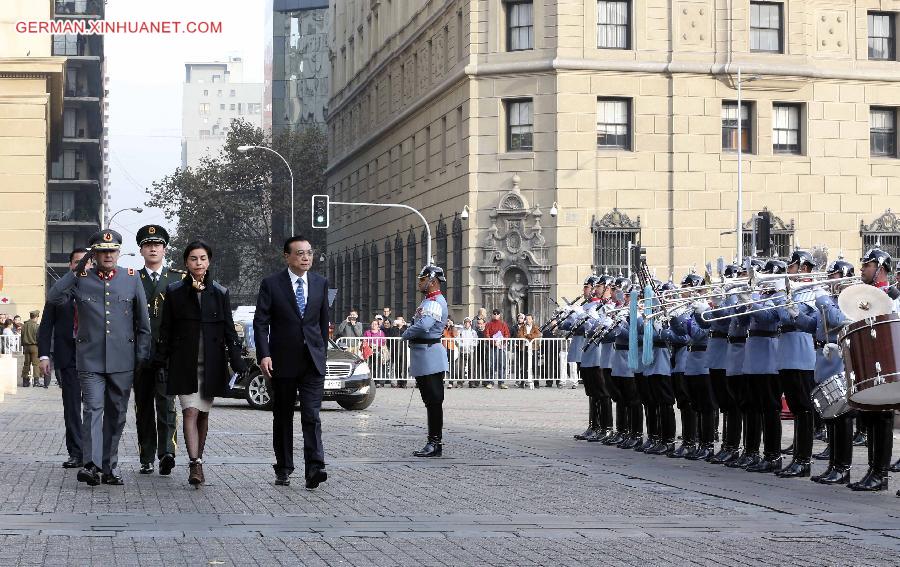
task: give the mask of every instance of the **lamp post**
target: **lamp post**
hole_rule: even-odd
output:
[[[294,228],[295,225],[294,220],[294,179],[292,170],[288,162],[280,153],[268,147],[255,145],[242,145],[237,147],[237,151],[243,154],[247,153],[251,149],[260,149],[274,154],[282,160],[289,171],[291,183],[291,236],[296,235]]]
[[[742,80],[741,69],[739,66],[737,72],[737,148],[738,170],[737,206],[736,219],[737,251],[736,257],[738,265],[742,265],[743,261],[743,248],[742,244],[743,236],[742,218],[743,202],[742,159],[742,84],[745,82],[750,82],[758,79],[758,76],[752,76]]]
[[[117,211],[111,215],[107,223],[106,228],[110,228],[112,222],[116,215],[122,212],[127,211],[132,211],[138,213],[142,213],[144,208],[138,207],[130,207],[128,208],[124,208]]]

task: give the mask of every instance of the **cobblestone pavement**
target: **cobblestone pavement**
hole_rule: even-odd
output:
[[[900,500],[890,493],[864,494],[817,485],[804,479],[786,480],[698,463],[650,456],[572,440],[573,433],[584,429],[586,400],[582,390],[447,390],[445,458],[422,461],[409,455],[424,442],[424,410],[416,390],[381,388],[370,410],[349,413],[330,403],[322,415],[329,480],[316,491],[305,491],[300,478],[289,488],[273,486],[270,414],[251,410],[241,401],[223,400],[213,409],[205,459],[208,484],[198,491],[187,487],[184,457],[171,477],[139,475],[132,413],[120,449],[120,465],[125,487],[88,487],[75,481],[75,473],[59,467],[65,455],[59,390],[23,389],[0,405],[0,567],[11,565],[584,565],[743,564],[900,565]],[[863,474],[865,455],[857,449],[855,475]],[[296,446],[302,446],[298,416]],[[785,445],[792,433],[785,423]]]

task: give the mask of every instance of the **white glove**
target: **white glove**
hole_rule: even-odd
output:
[[[792,319],[796,319],[800,313],[799,307],[797,303],[793,303],[785,308],[785,309],[788,314]]]
[[[840,350],[837,344],[828,342],[824,345],[822,351],[823,355],[825,359],[830,361],[834,356],[840,356]]]
[[[657,334],[659,334],[660,333],[662,329],[662,325],[658,318],[656,318],[653,323],[653,327]]]
[[[701,314],[706,311],[710,309],[709,303],[705,300],[697,300],[693,302],[692,307],[695,313],[699,313]]]

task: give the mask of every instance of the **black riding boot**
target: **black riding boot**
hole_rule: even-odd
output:
[[[680,410],[682,426],[682,442],[680,446],[668,456],[674,458],[682,458],[696,450],[697,440],[697,414],[691,406],[689,406]]]
[[[616,429],[615,433],[602,442],[605,445],[616,445],[622,442],[627,435],[629,430],[629,411],[627,406],[621,402],[615,404],[615,421]]]
[[[760,413],[756,411],[750,411],[744,414],[743,431],[743,443],[744,449],[739,458],[733,460],[725,465],[732,468],[746,468],[756,464],[760,461],[759,448],[761,440],[762,426]]]
[[[848,484],[852,460],[854,428],[852,418],[838,417],[827,422],[830,453],[829,467],[823,474],[813,478],[814,481],[823,484]]]
[[[595,415],[595,410],[594,397],[588,397],[589,410],[588,413],[588,427],[583,433],[579,434],[575,434],[573,437],[577,440],[585,440],[589,437],[596,426]]]
[[[643,444],[643,406],[639,404],[634,404],[629,409],[630,434],[617,446],[623,449],[632,449]]]
[[[675,450],[674,444],[676,433],[676,421],[674,409],[674,405],[664,405],[658,406],[659,434],[659,439],[658,443],[647,450],[646,453],[655,455],[672,454]]]
[[[698,450],[686,457],[688,460],[710,460],[714,455],[714,442],[716,427],[715,412],[704,412],[700,414],[699,422],[700,428],[700,440]]]
[[[634,447],[633,450],[640,452],[644,452],[658,442],[659,426],[659,416],[658,407],[654,404],[647,404],[645,408],[647,435],[647,439],[641,444]]]
[[[768,409],[762,413],[763,431],[763,438],[764,450],[763,459],[755,465],[748,466],[747,472],[774,473],[782,468],[781,445],[781,432],[780,411]]]
[[[811,412],[807,411],[796,414],[795,419],[795,441],[794,445],[795,449],[792,462],[782,469],[775,474],[782,478],[806,477],[810,476],[811,468],[810,464],[812,451],[814,432],[814,420]]]
[[[422,449],[414,452],[414,456],[419,457],[440,457],[442,454],[442,445],[441,438],[429,436],[427,443]]]

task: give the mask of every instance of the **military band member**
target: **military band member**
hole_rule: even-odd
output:
[[[601,442],[615,435],[613,426],[614,422],[614,415],[617,424],[622,414],[619,410],[620,398],[617,385],[612,379],[611,370],[611,362],[614,340],[608,333],[614,321],[606,314],[602,326],[603,335],[600,341],[600,369],[603,394],[600,411],[602,426],[607,433],[602,439],[596,439]],[[616,291],[615,284],[617,279],[606,275],[601,277],[604,281],[604,291],[602,299],[609,310],[621,307],[613,296]],[[615,414],[613,410],[613,400],[616,405]]]
[[[844,366],[836,344],[841,328],[849,322],[838,306],[835,294],[837,290],[830,288],[816,290],[815,304],[818,310],[813,315],[817,323],[816,334],[816,355],[815,382],[820,383],[837,374],[843,372]],[[829,485],[849,483],[853,452],[854,418],[857,414],[856,410],[851,410],[832,419],[826,420],[827,438],[828,467],[823,473],[810,477],[813,482]],[[840,259],[831,263],[826,269],[828,279],[851,277],[855,274],[854,265]]]
[[[739,376],[726,376],[729,346],[729,329],[731,321],[725,318],[708,322],[702,315],[712,307],[726,307],[738,301],[736,294],[726,294],[722,293],[709,300],[701,298],[696,300],[693,305],[693,322],[701,329],[708,330],[709,334],[703,365],[708,368],[710,382],[716,402],[723,413],[723,434],[720,451],[708,460],[713,464],[725,464],[738,459],[740,455],[742,432],[743,413],[737,397],[740,387],[737,382],[743,379]],[[741,270],[736,264],[730,264],[723,269],[723,287],[728,281],[737,277]]]
[[[634,372],[629,365],[629,329],[630,325],[629,316],[626,311],[626,315],[621,317],[610,332],[614,341],[613,353],[611,359],[611,374],[618,387],[623,405],[626,409],[626,429],[622,430],[621,440],[618,435],[606,441],[605,444],[613,444],[622,449],[633,449],[643,445],[643,408],[640,395],[638,391]],[[622,304],[629,305],[631,293],[639,293],[634,283],[627,281],[621,283],[623,293]]]
[[[853,491],[876,491],[887,490],[888,486],[891,461],[893,421],[893,411],[859,411],[859,418],[866,429],[869,444],[867,473],[859,481],[847,484]],[[888,278],[893,268],[893,261],[888,253],[878,248],[873,248],[866,253],[861,260],[861,275],[863,282],[889,292],[889,283]],[[892,297],[895,301],[894,312],[897,312],[897,297]]]
[[[793,461],[775,474],[781,478],[810,476],[811,461],[815,428],[815,409],[812,402],[811,393],[815,386],[814,372],[816,361],[812,335],[816,330],[815,309],[803,299],[814,300],[814,291],[802,290],[793,296],[783,298],[786,306],[776,310],[780,323],[777,356],[780,385],[794,418]],[[787,274],[809,273],[817,266],[811,254],[802,250],[795,250],[787,265]],[[803,280],[793,280],[799,283]]]
[[[48,293],[48,302],[61,306],[75,299],[78,321],[76,340],[76,363],[82,390],[83,412],[82,443],[84,466],[77,474],[78,481],[94,486],[100,483],[122,485],[124,480],[117,474],[118,448],[125,422],[134,369],[149,360],[151,333],[146,298],[137,271],[116,266],[123,238],[115,231],[106,229],[94,234],[90,240],[91,251],[83,257],[75,269],[58,280]],[[92,257],[96,266],[89,270],[84,268]]]
[[[597,343],[592,343],[582,348],[580,371],[584,386],[585,393],[588,397],[590,405],[589,411],[593,419],[593,426],[590,433],[584,439],[591,442],[600,442],[609,436],[611,422],[611,412],[608,414],[603,411],[603,404],[604,398],[608,400],[603,389],[601,365],[601,346]],[[582,344],[586,337],[591,336],[604,318],[604,304],[601,298],[605,292],[605,278],[600,276],[591,276],[587,281],[592,283],[590,297],[583,307],[586,318],[577,333],[582,337]]]
[[[736,316],[725,320],[729,322],[728,339],[728,347],[726,355],[726,376],[733,396],[742,414],[743,449],[739,457],[724,463],[728,468],[745,468],[758,464],[760,460],[759,451],[762,431],[761,414],[757,408],[748,377],[744,375],[744,364],[749,321],[745,318]],[[731,315],[735,313],[735,305],[742,300],[741,295],[750,296],[745,289],[730,301],[721,315]],[[751,262],[751,269],[761,269],[765,265],[754,258]],[[747,268],[742,266],[737,274],[738,278],[748,276]]]
[[[571,335],[571,339],[568,347],[567,358],[567,364],[575,363],[579,379],[582,379],[581,363],[583,355],[584,335],[579,329],[586,316],[582,306],[576,305],[567,306],[568,313],[558,326],[558,330],[562,336]],[[573,435],[575,439],[581,440],[596,437],[599,429],[598,418],[594,401],[586,389],[585,393],[588,397],[588,427],[583,433]],[[584,279],[582,297],[585,301],[590,299],[593,293],[593,287],[597,276],[591,275]]]
[[[442,453],[442,431],[443,419],[442,404],[444,399],[443,378],[449,368],[446,348],[440,343],[448,316],[448,306],[441,292],[441,283],[446,281],[443,269],[430,263],[422,268],[418,276],[417,289],[426,296],[416,311],[413,322],[403,333],[402,338],[409,343],[409,372],[415,379],[427,412],[428,437],[426,445],[420,450],[414,452],[415,457],[440,457]]]
[[[151,474],[154,469],[154,459],[158,457],[160,475],[169,475],[174,467],[177,435],[175,397],[166,395],[165,370],[155,370],[150,364],[136,368],[134,382],[135,415],[141,474]],[[140,279],[146,296],[152,334],[151,359],[154,354],[159,337],[167,284],[179,281],[185,277],[185,272],[163,266],[163,262],[169,241],[168,232],[160,225],[146,225],[138,230],[136,240],[145,263],[145,267],[139,270]]]
[[[638,314],[638,344],[642,346],[644,333],[652,333],[653,361],[642,366],[641,370],[649,401],[645,401],[643,391],[641,395],[647,418],[647,426],[650,436],[644,446],[634,449],[653,455],[663,455],[675,451],[676,423],[674,408],[675,399],[672,381],[672,368],[671,353],[661,333],[662,327],[658,319],[649,320],[644,318],[639,309]],[[669,282],[670,289],[675,289]]]
[[[680,312],[672,316],[669,320],[668,327],[662,330],[662,337],[669,345],[672,350],[673,367],[672,372],[672,382],[675,399],[681,417],[682,431],[682,443],[673,451],[667,455],[673,458],[682,458],[690,454],[696,453],[698,432],[697,413],[685,379],[685,372],[689,355],[688,346],[690,339],[686,323],[689,315],[685,310],[679,308]],[[703,281],[693,273],[682,280],[682,287],[689,287],[693,285],[690,278],[695,277],[699,281]]]
[[[622,310],[617,312],[614,319],[607,323],[608,328],[601,340],[601,345],[607,345],[608,353],[608,381],[609,389],[615,403],[615,433],[601,442],[605,445],[618,445],[628,439],[631,434],[630,422],[631,424],[632,403],[628,388],[623,390],[623,377],[621,373],[627,371],[627,334],[619,341],[618,345],[624,345],[624,351],[617,347],[617,335],[621,328],[620,323],[627,320],[627,311]],[[627,308],[631,283],[627,277],[619,276],[612,282],[613,298],[616,308],[620,309]]]

